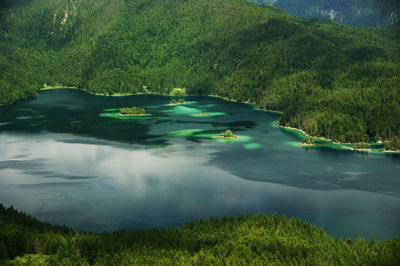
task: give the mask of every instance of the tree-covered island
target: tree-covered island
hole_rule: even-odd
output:
[[[178,99],[171,99],[170,103],[168,104],[171,105],[176,105],[189,103],[184,99],[182,98]]]
[[[136,107],[127,107],[123,108],[120,108],[120,112],[119,110],[120,115],[126,116],[127,115],[131,115],[136,116],[141,115],[145,115],[146,113],[144,108]]]
[[[204,112],[202,112],[197,115],[201,116],[208,116],[211,114]]]
[[[232,131],[228,129],[227,130],[218,134],[218,137],[224,139],[237,139],[238,137],[234,135]]]

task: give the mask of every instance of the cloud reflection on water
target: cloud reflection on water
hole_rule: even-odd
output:
[[[212,216],[235,215],[243,213],[276,212],[290,216],[294,215],[324,227],[328,232],[342,236],[361,236],[370,237],[369,232],[374,232],[377,238],[392,237],[400,233],[392,223],[400,223],[400,218],[393,213],[400,213],[399,199],[381,194],[352,190],[342,190],[324,191],[242,179],[212,163],[220,152],[206,143],[194,144],[186,141],[184,146],[178,142],[166,148],[160,149],[144,149],[140,146],[101,141],[101,145],[97,145],[97,140],[64,134],[47,134],[30,136],[0,134],[0,203],[11,204],[42,219],[61,224],[68,224],[77,229],[89,229],[95,231],[112,230],[122,228],[129,229],[148,226],[164,226],[180,224],[189,220]],[[18,154],[25,154],[22,159]]]

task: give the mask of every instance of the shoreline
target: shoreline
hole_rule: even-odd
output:
[[[184,102],[186,103],[181,103],[171,104],[171,103],[167,105],[171,106],[184,105],[190,103],[188,102]]]
[[[321,141],[326,142],[329,144],[334,145],[336,149],[341,149],[351,151],[373,153],[383,154],[386,153],[396,154],[400,154],[400,150],[396,151],[385,150],[363,149],[358,149],[351,147],[342,145],[352,145],[358,143],[345,143],[335,142],[329,139],[323,137],[313,136],[309,135],[302,129],[285,126],[280,125],[278,120],[274,124],[279,128],[295,131],[302,134],[304,138],[307,137]],[[167,94],[153,93],[148,91],[143,93],[117,93],[110,95],[103,94],[99,93],[94,93],[87,90],[75,87],[61,86],[50,86],[39,89],[39,91],[63,89],[75,89],[83,91],[93,95],[111,97],[119,97],[139,95],[149,95],[172,96],[177,96],[175,95]],[[210,94],[212,95],[180,95],[181,97],[194,96],[205,96],[222,99],[223,100],[250,105],[260,111],[261,111],[280,115],[284,113],[282,111],[263,109],[260,108],[255,104],[248,101],[244,102],[241,102],[237,100],[226,97]],[[299,146],[310,147],[318,146],[320,144],[304,144],[300,142]],[[179,105],[178,103],[173,105]]]
[[[148,116],[148,114],[123,114],[119,113],[120,116]]]
[[[76,87],[63,86],[59,85],[61,86],[47,86],[39,89],[39,91],[53,90],[64,89],[79,89]]]
[[[394,151],[387,150],[383,149],[369,149],[371,148],[363,149],[358,149],[350,146],[346,146],[344,145],[349,145],[358,144],[356,143],[343,143],[331,141],[332,140],[322,137],[308,135],[304,130],[287,126],[283,126],[279,124],[279,120],[274,123],[280,128],[288,130],[295,131],[302,134],[304,138],[305,137],[325,142],[328,144],[333,145],[335,146],[330,148],[332,148],[345,150],[359,152],[373,153],[380,154],[388,153],[395,154],[400,154],[400,150]],[[321,145],[326,145],[322,143],[320,144],[316,143],[312,144],[302,143],[300,141],[299,145],[305,147],[317,147]],[[377,144],[383,144],[383,142],[379,143]],[[365,143],[369,145],[371,143]]]
[[[241,103],[244,104],[252,106],[256,110],[270,113],[282,115],[284,113],[281,111],[275,110],[263,109],[257,106],[256,104],[249,101],[243,102],[233,99],[226,97],[216,95],[210,94],[212,95],[200,95],[202,96],[206,96],[221,99],[231,102]]]
[[[239,137],[234,136],[236,137],[225,137],[217,135],[215,135],[211,137],[216,138],[217,138],[225,140],[230,140],[239,139]]]

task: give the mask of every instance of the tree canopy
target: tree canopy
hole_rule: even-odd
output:
[[[144,108],[136,107],[126,107],[124,108],[120,108],[120,114],[123,115],[144,115],[146,113]]]
[[[253,216],[245,215],[234,217],[211,218],[187,223],[183,226],[160,229],[148,229],[133,231],[119,231],[94,234],[89,232],[75,232],[67,227],[55,226],[37,220],[12,208],[6,208],[0,204],[0,264],[29,264],[89,265],[116,265],[193,264],[202,265],[206,264],[221,265],[255,264],[260,265],[268,264],[283,265],[297,264],[308,265],[336,264],[355,265],[400,265],[400,239],[380,241],[360,239],[342,241],[329,236],[321,229],[295,218],[288,218],[274,214],[268,215],[258,214]]]

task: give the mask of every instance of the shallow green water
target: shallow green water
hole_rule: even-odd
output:
[[[210,97],[188,97],[189,104],[169,106],[170,97],[149,95],[118,97],[94,96],[78,90],[43,91],[38,98],[10,106],[0,106],[0,202],[25,211],[41,219],[60,224],[66,224],[75,228],[99,231],[123,228],[130,229],[152,226],[178,225],[190,220],[215,216],[276,212],[288,216],[295,216],[323,227],[330,235],[342,237],[369,237],[373,235],[378,239],[392,238],[400,235],[400,159],[399,155],[370,154],[330,149],[325,147],[306,148],[298,146],[299,136],[276,127],[273,122],[280,118],[276,115],[255,110],[252,106],[230,102]],[[118,107],[142,106],[149,115],[145,117],[119,117]],[[214,136],[229,128],[240,138],[232,140],[223,140]],[[199,113],[217,114],[208,116]]]

